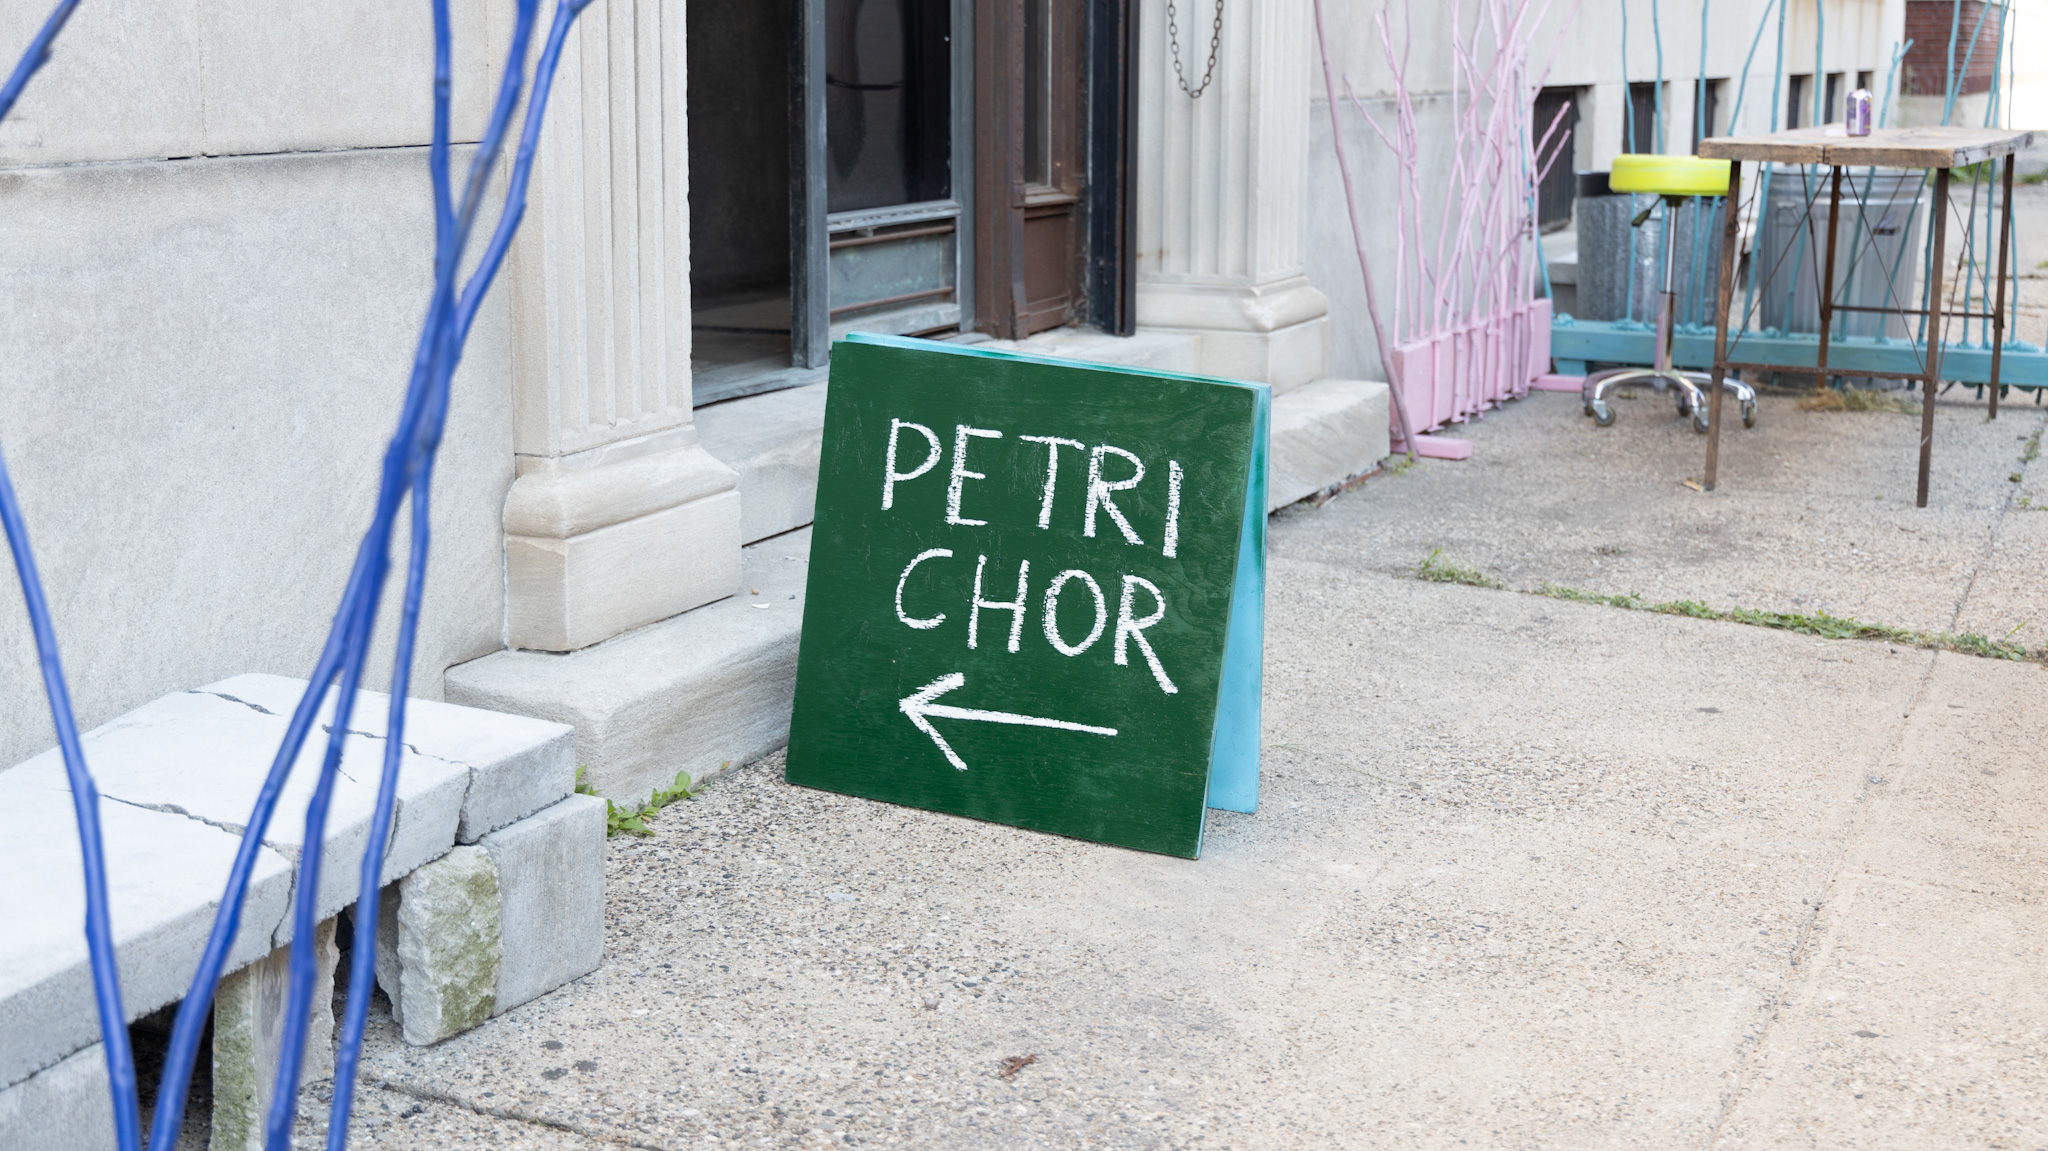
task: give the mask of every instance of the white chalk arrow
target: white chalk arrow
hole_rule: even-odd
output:
[[[944,718],[1058,729],[1112,737],[1118,734],[1116,729],[1012,713],[959,707],[934,703],[938,698],[964,685],[964,674],[955,672],[941,677],[899,701],[899,707],[915,726],[931,739],[956,769],[966,771],[967,766],[930,722],[931,718]]]

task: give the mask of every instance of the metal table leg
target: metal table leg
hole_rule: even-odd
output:
[[[1989,396],[1989,418],[1995,421],[1998,411],[2002,350],[2005,339],[2004,331],[2008,250],[2011,244],[2012,202],[2015,156],[2010,154],[2005,159],[2002,183],[2003,209],[2001,215],[1998,256],[1996,263],[1996,301],[1992,313],[1991,328],[1993,345],[1991,358]]]
[[[1727,371],[1728,333],[1734,281],[1738,264],[1741,161],[1732,161],[1724,215],[1723,245],[1717,293],[1715,346],[1708,400],[1709,424],[1703,487],[1709,492],[1715,489],[1717,480],[1718,450],[1721,425],[1723,382]]]
[[[1927,506],[1936,399],[1941,379],[1941,356],[1945,338],[1946,309],[1943,294],[1943,279],[1945,268],[1945,238],[1951,168],[1941,168],[1937,170],[1933,209],[1934,217],[1930,274],[1928,287],[1926,379],[1924,391],[1916,502],[1917,507]]]
[[[1825,248],[1824,273],[1819,305],[1819,344],[1817,356],[1816,390],[1827,387],[1832,318],[1834,311],[1835,272],[1838,229],[1840,214],[1841,185],[1843,169],[1839,165],[1831,167],[1830,214]]]

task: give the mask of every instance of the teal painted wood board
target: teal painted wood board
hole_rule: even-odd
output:
[[[1207,807],[1256,810],[1263,632],[1264,506],[1270,389],[1257,385],[963,348],[917,340],[858,335],[834,345],[786,779],[795,784],[1181,857],[1199,856]]]
[[[1589,321],[1565,317],[1552,322],[1552,358],[1570,363],[1651,364],[1655,358],[1655,330],[1647,326],[1629,326],[1613,321]],[[1830,340],[1830,373],[1853,377],[1862,372],[1915,373],[1925,371],[1925,349],[1906,340],[1839,336]],[[1817,334],[1770,334],[1754,331],[1730,332],[1729,360],[1804,368],[1818,364]],[[2048,387],[2048,352],[2040,346],[2009,339],[2001,358],[2001,384],[2024,388]],[[1957,343],[1944,346],[1941,363],[1942,378],[1970,384],[1988,383],[1992,349],[1983,345]],[[1673,338],[1672,361],[1681,368],[1704,371],[1712,367],[1715,334],[1711,331],[1679,331]]]

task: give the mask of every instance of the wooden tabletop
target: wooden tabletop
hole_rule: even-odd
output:
[[[1945,126],[1878,129],[1863,137],[1849,137],[1841,124],[1815,128],[1792,129],[1761,136],[1707,138],[1699,144],[1698,155],[1704,158],[1777,163],[1931,169],[1959,167],[2029,148],[2034,134],[2028,130]]]

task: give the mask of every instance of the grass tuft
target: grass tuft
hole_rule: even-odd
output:
[[[647,803],[629,807],[621,807],[607,798],[607,837],[625,834],[641,837],[653,835],[646,822],[664,808],[681,801],[692,800],[703,790],[704,785],[694,783],[686,772],[678,772],[670,787],[654,791]],[[579,767],[576,773],[575,794],[597,796],[594,788],[584,780],[586,768]]]
[[[1441,549],[1436,549],[1417,566],[1414,573],[1417,579],[1429,582],[1453,583],[1492,589],[1505,589],[1505,584],[1474,569],[1461,567],[1440,561]]]
[[[1830,639],[1879,640],[1904,646],[1947,651],[1986,658],[2048,663],[2048,648],[2032,650],[2010,640],[2025,624],[2015,628],[2003,639],[1993,639],[1974,633],[1930,633],[1832,615],[1826,612],[1794,613],[1738,608],[1720,610],[1695,600],[1651,602],[1633,594],[1605,595],[1548,582],[1539,586],[1532,594],[1558,599],[1693,618],[1731,622]]]
[[[1882,391],[1846,387],[1842,388],[1822,388],[1798,400],[1798,408],[1807,411],[1848,411],[1867,412],[1878,411],[1917,415],[1920,411],[1920,403],[1899,391]]]

